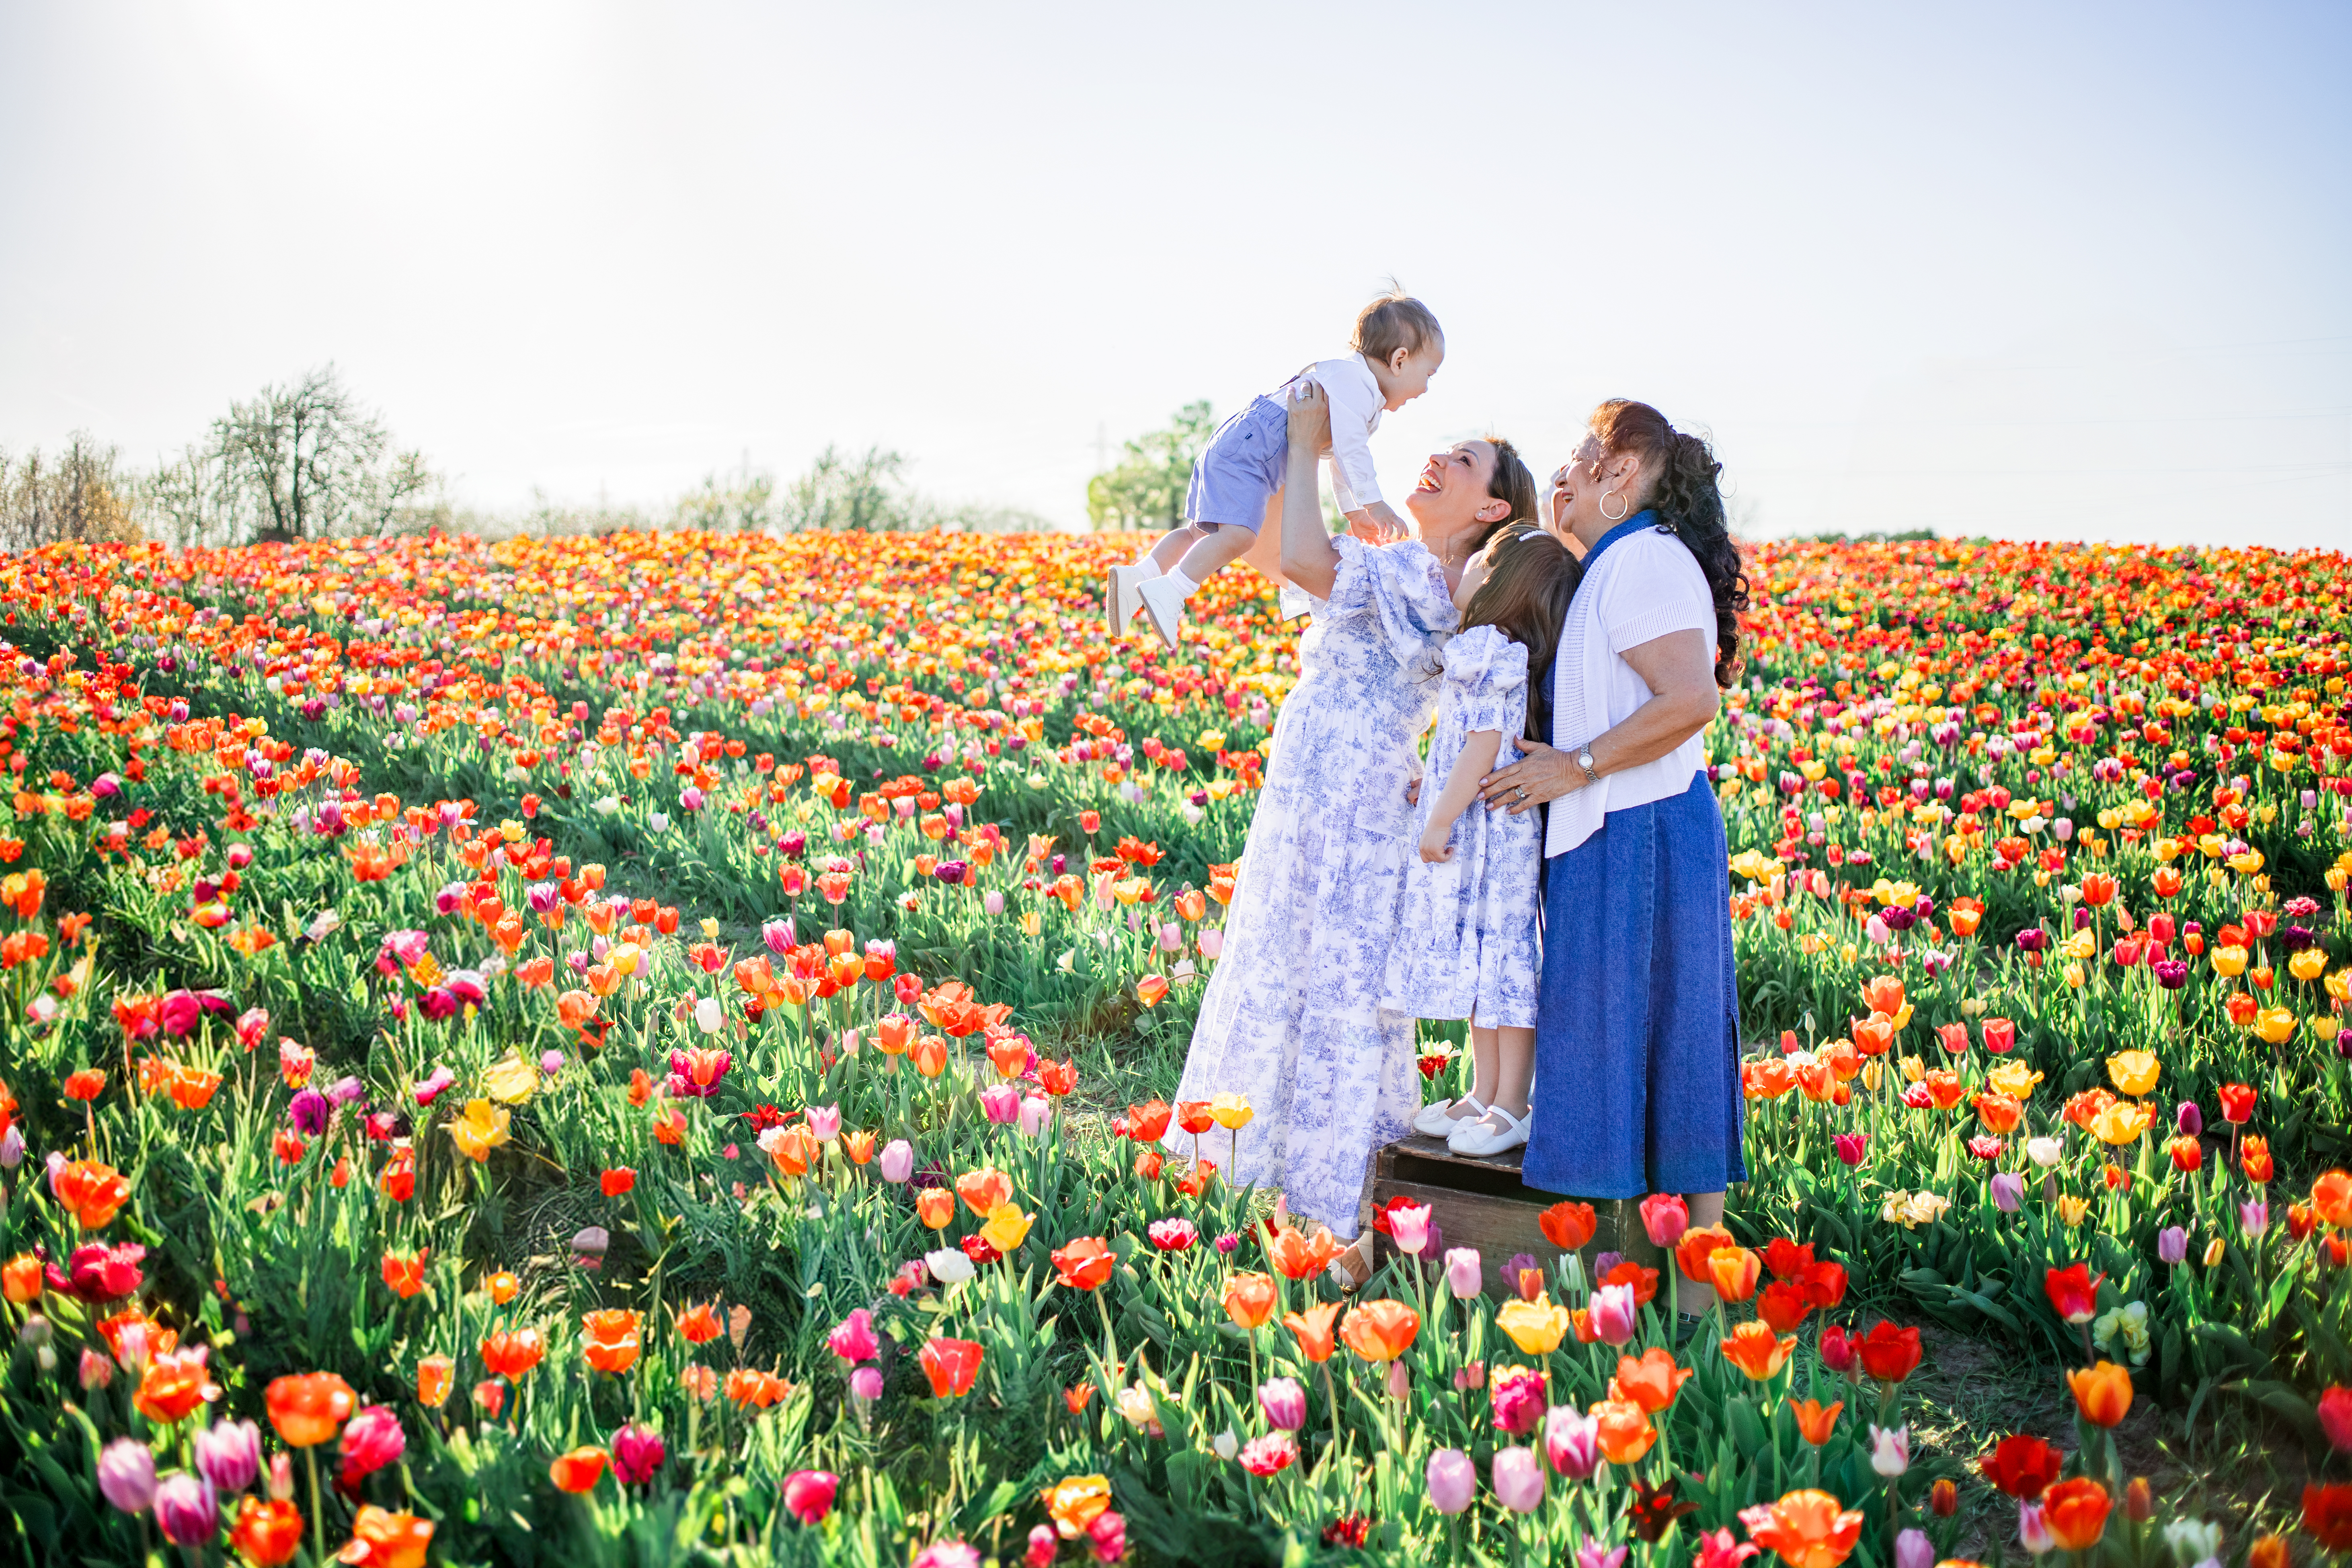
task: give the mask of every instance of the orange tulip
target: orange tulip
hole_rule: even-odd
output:
[[[382,1275],[384,1282],[401,1300],[411,1300],[425,1289],[425,1264],[429,1249],[420,1249],[417,1253],[405,1257],[387,1250],[382,1260]]]
[[[559,1489],[568,1493],[580,1494],[593,1489],[604,1474],[609,1461],[609,1454],[600,1447],[582,1446],[557,1457],[549,1465],[550,1479]]]
[[[165,1425],[176,1423],[220,1396],[222,1390],[209,1380],[207,1366],[208,1347],[197,1346],[184,1350],[172,1350],[152,1355],[142,1373],[142,1381],[134,1395],[134,1405],[151,1421]]]
[[[641,1346],[638,1312],[614,1308],[583,1313],[583,1356],[594,1370],[616,1374],[627,1371],[637,1360]]]
[[[1775,1280],[1764,1288],[1756,1297],[1757,1317],[1777,1333],[1785,1334],[1792,1331],[1809,1313],[1812,1306],[1801,1286],[1786,1280]]]
[[[1564,1201],[1544,1209],[1538,1221],[1547,1239],[1564,1251],[1578,1251],[1591,1240],[1597,1230],[1597,1218],[1592,1205]]]
[[[1709,1256],[1707,1261],[1714,1289],[1724,1300],[1730,1302],[1747,1301],[1755,1294],[1761,1269],[1759,1256],[1750,1249],[1739,1247],[1717,1247]]]
[[[1009,1177],[991,1166],[959,1174],[955,1183],[957,1193],[975,1215],[984,1218],[1011,1200],[1013,1188]]]
[[[429,1408],[438,1408],[445,1403],[453,1385],[455,1363],[450,1357],[429,1355],[420,1359],[416,1368],[415,1385],[418,1402]]]
[[[1308,1280],[1322,1273],[1345,1245],[1333,1237],[1327,1227],[1319,1227],[1311,1238],[1304,1231],[1286,1226],[1266,1242],[1266,1251],[1276,1270],[1288,1279]]]
[[[2312,1206],[2320,1222],[2334,1227],[2352,1226],[2352,1173],[2339,1169],[2331,1169],[2315,1179],[2312,1189]]]
[[[1238,1272],[1228,1277],[1222,1293],[1221,1303],[1234,1322],[1247,1330],[1254,1330],[1266,1323],[1277,1301],[1277,1288],[1272,1276],[1255,1272]]]
[[[1721,1342],[1721,1352],[1727,1361],[1753,1381],[1764,1382],[1780,1372],[1798,1342],[1794,1336],[1776,1336],[1768,1323],[1749,1321],[1736,1325],[1731,1334]]]
[[[1053,1251],[1049,1256],[1056,1270],[1057,1281],[1066,1287],[1090,1291],[1107,1282],[1117,1265],[1117,1258],[1101,1237],[1081,1237]]]
[[[1393,1361],[1412,1345],[1419,1328],[1418,1315],[1403,1302],[1384,1299],[1363,1303],[1349,1313],[1339,1335],[1354,1352],[1368,1362],[1383,1363]]]
[[[1788,1492],[1772,1503],[1744,1510],[1740,1516],[1755,1543],[1777,1552],[1789,1568],[1838,1568],[1855,1548],[1864,1521],[1862,1512],[1843,1510],[1837,1497],[1822,1491],[1809,1489]]]
[[[1880,975],[1873,978],[1864,986],[1862,994],[1865,1005],[1872,1012],[1885,1015],[1892,1017],[1901,1012],[1906,996],[1905,986],[1900,979],[1892,975]]]
[[[535,1327],[525,1327],[515,1331],[497,1330],[481,1342],[480,1352],[484,1364],[491,1373],[509,1377],[518,1377],[530,1372],[545,1355],[545,1341],[541,1331]]]
[[[1677,1264],[1683,1275],[1696,1283],[1709,1284],[1712,1279],[1709,1259],[1717,1248],[1737,1247],[1736,1239],[1726,1226],[1715,1225],[1689,1227],[1676,1242],[1675,1250]]]
[[[249,1495],[242,1500],[230,1531],[229,1543],[250,1568],[278,1568],[292,1559],[301,1545],[304,1520],[293,1502],[280,1500],[265,1500]]]
[[[2128,1370],[2112,1362],[2103,1360],[2092,1367],[2067,1373],[2067,1381],[2082,1414],[2097,1426],[2115,1427],[2127,1414],[2133,1400],[2133,1386]]]
[[[960,1397],[970,1391],[984,1355],[984,1348],[977,1342],[948,1338],[929,1339],[919,1353],[919,1363],[930,1383],[935,1398]]]
[[[1791,1401],[1789,1406],[1797,1420],[1801,1436],[1806,1443],[1817,1447],[1826,1444],[1832,1436],[1843,1402],[1839,1400],[1824,1406],[1815,1400],[1807,1399],[1801,1401]]]
[[[1979,1122],[1990,1134],[2005,1135],[2015,1131],[2022,1119],[2023,1106],[2018,1100],[2006,1094],[1988,1091],[1979,1093],[1972,1101]]]
[[[2044,1522],[2056,1544],[2064,1551],[2084,1552],[2100,1541],[2112,1503],[2108,1493],[2099,1482],[2082,1476],[2053,1483],[2044,1492],[2042,1500]]]
[[[10,1303],[24,1305],[38,1300],[44,1288],[44,1272],[41,1258],[33,1253],[19,1253],[0,1266],[0,1293]]]
[[[684,1311],[676,1313],[674,1320],[677,1332],[691,1344],[699,1345],[714,1339],[722,1331],[714,1311],[715,1302],[691,1303]]]
[[[494,1272],[485,1279],[484,1286],[495,1304],[502,1306],[511,1301],[520,1291],[520,1280],[510,1271],[502,1269]]]
[[[352,1541],[342,1548],[336,1561],[375,1568],[424,1568],[436,1525],[404,1511],[394,1512],[372,1504],[362,1504],[353,1521]]]
[[[1283,1321],[1296,1338],[1301,1352],[1309,1361],[1320,1363],[1328,1360],[1334,1350],[1333,1325],[1340,1309],[1339,1303],[1327,1303],[1308,1309],[1304,1314],[1297,1312],[1286,1313]]]
[[[1175,1109],[1177,1124],[1181,1131],[1197,1136],[1207,1131],[1215,1123],[1210,1112],[1210,1102],[1206,1100],[1178,1101]]]
[[[944,1188],[925,1188],[916,1194],[916,1208],[918,1216],[923,1225],[934,1230],[943,1229],[953,1219],[955,1200]]]
[[[1598,1419],[1597,1440],[1603,1458],[1612,1464],[1631,1465],[1643,1458],[1655,1442],[1657,1434],[1642,1406],[1629,1400],[1609,1399],[1592,1405],[1588,1413]]]
[[[911,1058],[919,1075],[927,1079],[937,1079],[944,1072],[949,1058],[944,1040],[938,1036],[925,1035],[919,1038],[911,1054]]]
[[[127,1202],[131,1193],[130,1182],[111,1166],[94,1161],[75,1160],[58,1166],[49,1183],[54,1196],[74,1217],[82,1229],[98,1229],[109,1225]]]
[[[355,1394],[342,1378],[329,1373],[281,1376],[270,1382],[264,1394],[268,1419],[282,1439],[294,1447],[311,1447],[331,1440],[355,1408]]]
[[[1691,1369],[1678,1368],[1670,1351],[1654,1345],[1638,1359],[1622,1355],[1608,1390],[1611,1400],[1629,1401],[1653,1415],[1672,1405],[1682,1385],[1696,1373]]]
[[[875,1155],[877,1140],[874,1131],[861,1130],[845,1134],[842,1140],[844,1152],[853,1164],[861,1166],[871,1163]]]

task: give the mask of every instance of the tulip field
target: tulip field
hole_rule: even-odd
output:
[[[2275,1568],[2352,1546],[2352,558],[1948,541],[1758,546],[1749,658],[1707,741],[1730,840],[1752,1177],[1714,1228],[1655,1194],[1637,1213],[1659,1252],[1496,1261],[1446,1244],[1444,1205],[1382,1214],[1397,1255],[1354,1297],[1325,1277],[1336,1244],[1192,1156],[1185,1133],[1248,1124],[1243,1101],[1170,1105],[1297,649],[1264,584],[1237,567],[1207,588],[1182,650],[1105,636],[1097,593],[1119,537],[631,534],[489,543],[444,536],[205,551],[65,545],[0,560],[0,1266],[9,1340],[0,1398],[0,1552],[26,1563],[1082,1564],[1379,1563],[1916,1568],[2063,1551],[2070,1568]],[[1961,1451],[1929,1439],[1934,1345],[1958,1342],[2067,1392],[2064,1417]],[[1458,1030],[1423,1028],[1430,1094],[1467,1087]],[[2126,1420],[2165,1443],[2174,1479],[2151,1488],[2114,1434]],[[1675,1272],[1714,1286],[1720,1304],[1692,1329],[1673,1311]],[[1593,1237],[1593,1210],[1564,1199],[1542,1221],[1563,1248]]]

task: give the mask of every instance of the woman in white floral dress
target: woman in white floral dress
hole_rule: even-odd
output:
[[[1442,644],[1457,619],[1452,594],[1465,563],[1504,522],[1536,515],[1533,476],[1507,441],[1466,440],[1431,456],[1408,500],[1420,540],[1380,548],[1325,531],[1314,468],[1328,426],[1328,400],[1310,383],[1292,404],[1282,531],[1284,574],[1314,598],[1314,624],[1300,643],[1301,679],[1285,700],[1239,870],[1220,962],[1208,984],[1178,1093],[1181,1100],[1243,1094],[1255,1114],[1242,1130],[1203,1134],[1201,1152],[1234,1184],[1278,1186],[1292,1212],[1355,1237],[1370,1157],[1381,1145],[1407,1135],[1421,1101],[1414,1070],[1414,1016],[1378,1006],[1412,849],[1409,783],[1420,774],[1415,745],[1436,703]],[[1171,1132],[1169,1148],[1190,1153],[1192,1136]]]

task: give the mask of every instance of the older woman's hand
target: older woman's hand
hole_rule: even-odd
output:
[[[1539,742],[1523,740],[1517,743],[1527,755],[1521,760],[1486,776],[1480,781],[1479,795],[1489,809],[1507,808],[1514,815],[1520,815],[1538,805],[1561,797],[1583,787],[1586,780],[1569,754]]]

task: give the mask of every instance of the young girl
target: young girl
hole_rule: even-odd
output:
[[[1402,921],[1385,981],[1383,1006],[1428,1019],[1469,1019],[1475,1077],[1468,1096],[1424,1107],[1414,1125],[1460,1154],[1492,1155],[1524,1143],[1533,1065],[1538,957],[1538,883],[1541,849],[1538,817],[1488,811],[1475,798],[1480,778],[1521,756],[1517,738],[1549,733],[1549,679],[1529,679],[1548,673],[1580,571],[1576,560],[1554,534],[1520,525],[1501,534],[1464,574],[1456,595],[1463,624],[1444,651],[1442,691],[1417,814],[1419,860],[1408,867]]]
[[[1184,507],[1185,524],[1170,531],[1134,563],[1111,567],[1106,600],[1111,636],[1122,636],[1130,619],[1141,610],[1168,647],[1177,647],[1184,603],[1219,570],[1250,552],[1266,520],[1278,517],[1286,449],[1286,399],[1279,387],[1223,422],[1195,463]],[[1335,498],[1357,536],[1376,543],[1405,537],[1404,522],[1381,497],[1367,442],[1382,416],[1423,395],[1444,356],[1444,336],[1433,313],[1418,300],[1396,292],[1373,300],[1358,314],[1349,355],[1314,363],[1285,387],[1310,379],[1322,387],[1330,403],[1332,479]]]

